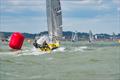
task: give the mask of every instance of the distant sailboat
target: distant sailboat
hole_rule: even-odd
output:
[[[2,35],[3,36],[1,32],[0,33],[0,40],[2,39]]]
[[[47,18],[48,32],[48,36],[46,37],[47,36],[42,36],[40,40],[39,38],[36,42],[35,40],[35,44],[32,44],[37,48],[38,48],[42,51],[50,51],[59,47],[60,46],[59,42],[62,38],[62,13],[61,9],[60,0],[46,0],[46,6]]]
[[[94,37],[92,31],[90,29],[89,34],[89,43],[93,42],[94,41]]]
[[[96,35],[98,34],[94,35],[95,40],[99,39],[98,38],[98,35]]]
[[[113,31],[112,36],[112,37],[113,42],[116,38],[116,35]]]
[[[1,31],[0,33],[0,40],[4,42],[6,39],[3,33]]]
[[[72,36],[71,41],[74,42],[78,41],[78,38],[77,31],[76,31],[72,33]]]

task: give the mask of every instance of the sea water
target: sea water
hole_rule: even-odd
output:
[[[37,51],[32,45],[26,42],[25,42],[23,48],[22,46],[22,50],[16,51],[10,49],[7,44],[2,44],[0,41],[0,80],[120,80],[120,44],[116,42],[106,42],[102,41],[98,42],[90,43],[84,41],[76,42],[66,42],[68,41],[60,43],[62,44],[61,47],[56,50],[52,51],[53,52],[48,54],[46,53]]]

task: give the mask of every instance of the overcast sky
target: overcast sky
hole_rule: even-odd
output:
[[[63,19],[63,30],[66,31],[72,31],[89,32],[90,29],[91,31],[92,29],[93,33],[108,33],[110,34],[114,32],[116,33],[120,33],[120,0],[61,0],[62,11]],[[47,31],[46,11],[46,0],[0,0],[0,31],[8,31],[12,32],[16,31],[33,33],[37,33],[43,31]]]

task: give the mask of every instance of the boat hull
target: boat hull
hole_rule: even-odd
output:
[[[60,47],[60,46],[59,42],[55,42],[57,43],[51,43],[46,46],[39,48],[39,51],[51,53],[51,51]]]

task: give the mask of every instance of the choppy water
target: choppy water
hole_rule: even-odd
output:
[[[62,42],[62,47],[54,51],[50,54],[45,54],[41,52],[35,51],[32,46],[26,42],[23,47],[22,51],[16,51],[10,50],[8,46],[6,45],[1,45],[0,43],[0,80],[120,80],[120,44],[119,44],[116,42],[96,42],[92,44],[90,44],[87,42],[74,42],[76,43],[68,42]],[[19,53],[21,54],[16,54]]]

